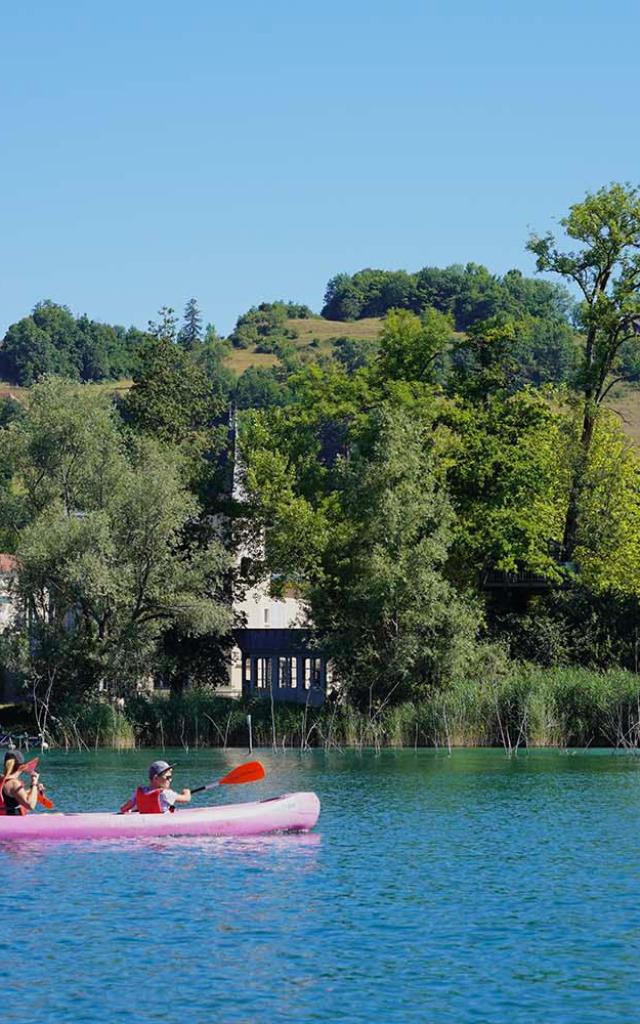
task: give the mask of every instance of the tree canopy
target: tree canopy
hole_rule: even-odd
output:
[[[473,263],[444,268],[426,267],[415,273],[366,268],[352,275],[341,273],[332,278],[327,285],[322,315],[328,319],[345,321],[385,315],[390,309],[401,308],[420,314],[427,306],[452,316],[457,330],[466,330],[472,323],[503,313],[516,317],[531,316],[540,319],[566,321],[572,309],[570,294],[562,287],[549,282],[526,278],[515,269],[502,276],[492,274],[486,267]]]
[[[9,505],[18,535],[16,552],[20,568],[17,586],[31,614],[19,625],[26,642],[24,653],[34,680],[51,677],[44,670],[52,657],[59,662],[66,657],[66,685],[83,688],[100,682],[118,691],[157,668],[161,638],[165,630],[178,627],[193,634],[226,632],[231,621],[221,597],[222,578],[228,558],[218,542],[191,544],[187,528],[199,511],[195,497],[185,487],[179,455],[149,438],[133,439],[124,432],[111,402],[74,383],[48,378],[32,388],[27,414],[0,431],[6,469],[2,499],[14,493]]]

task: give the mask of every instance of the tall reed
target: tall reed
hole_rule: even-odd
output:
[[[135,746],[249,747],[247,714],[251,714],[254,746],[306,749],[310,747],[415,747],[502,746],[511,754],[523,747],[573,747],[606,746],[633,749],[640,747],[640,676],[624,670],[593,672],[578,668],[546,669],[519,663],[504,677],[456,680],[450,687],[424,694],[417,700],[371,713],[361,712],[343,701],[329,700],[323,708],[315,709],[257,699],[248,702],[221,698],[209,689],[188,691],[179,696],[138,696],[118,710],[104,700],[96,700],[56,719],[54,741],[65,746],[104,746],[122,749]]]

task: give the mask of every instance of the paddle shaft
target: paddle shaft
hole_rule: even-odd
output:
[[[265,772],[264,768],[260,762],[254,761],[239,766],[231,771],[221,779],[208,784],[191,789],[191,794],[213,789],[220,785],[235,784],[241,784],[258,781],[265,777]]]

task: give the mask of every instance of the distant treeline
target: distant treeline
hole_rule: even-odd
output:
[[[28,386],[41,376],[53,374],[84,381],[94,381],[132,376],[138,364],[138,347],[146,334],[134,327],[127,328],[96,322],[85,315],[75,318],[67,307],[48,301],[43,301],[35,306],[32,313],[10,326],[0,346],[0,378],[18,385]]]
[[[428,306],[453,316],[457,330],[463,331],[476,322],[501,314],[507,314],[516,318],[527,316],[548,320],[566,320],[572,312],[572,300],[567,290],[562,285],[525,277],[519,270],[510,270],[503,276],[494,275],[484,266],[474,263],[443,268],[426,267],[415,273],[374,269],[363,269],[352,275],[341,272],[329,281],[325,294],[322,316],[328,319],[345,321],[384,316],[389,309],[404,308],[420,314]]]
[[[525,277],[515,269],[502,276],[493,275],[486,267],[472,263],[443,268],[426,267],[417,272],[364,269],[352,275],[338,274],[328,282],[322,316],[330,320],[351,321],[367,317],[382,317],[392,308],[406,309],[421,314],[430,307],[451,316],[454,327],[463,332],[475,323],[499,315],[534,320],[544,326],[536,334],[545,336],[544,348],[551,333],[553,347],[563,353],[561,359],[571,362],[569,334],[558,339],[557,328],[568,331],[573,302],[563,286]],[[194,298],[187,304],[181,329],[172,309],[164,306],[159,324],[150,322],[146,330],[97,322],[86,315],[75,317],[67,307],[48,300],[38,303],[31,313],[10,326],[0,344],[0,378],[27,387],[42,376],[53,374],[84,381],[111,380],[134,376],[139,369],[140,343],[150,336],[161,333],[190,351],[201,342],[220,341],[210,324],[205,330]],[[296,336],[288,321],[313,317],[310,307],[294,302],[263,302],[240,315],[228,340],[235,348],[252,348],[261,353],[276,353],[285,365],[296,363],[297,354],[293,342]],[[556,382],[564,378],[563,372],[550,375]]]

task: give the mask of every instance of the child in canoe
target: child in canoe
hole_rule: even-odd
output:
[[[31,781],[28,787],[24,785],[20,776],[23,770],[24,758],[20,751],[13,750],[6,753],[4,759],[4,765],[0,779],[0,815],[9,816],[23,815],[35,809],[39,795],[39,774],[34,768],[31,772]]]
[[[172,776],[174,765],[162,760],[155,760],[148,769],[149,785],[139,787],[131,798],[121,806],[119,813],[123,814],[135,810],[143,814],[172,812],[176,804],[187,803],[191,802],[191,791],[186,787],[179,793],[171,788]]]

